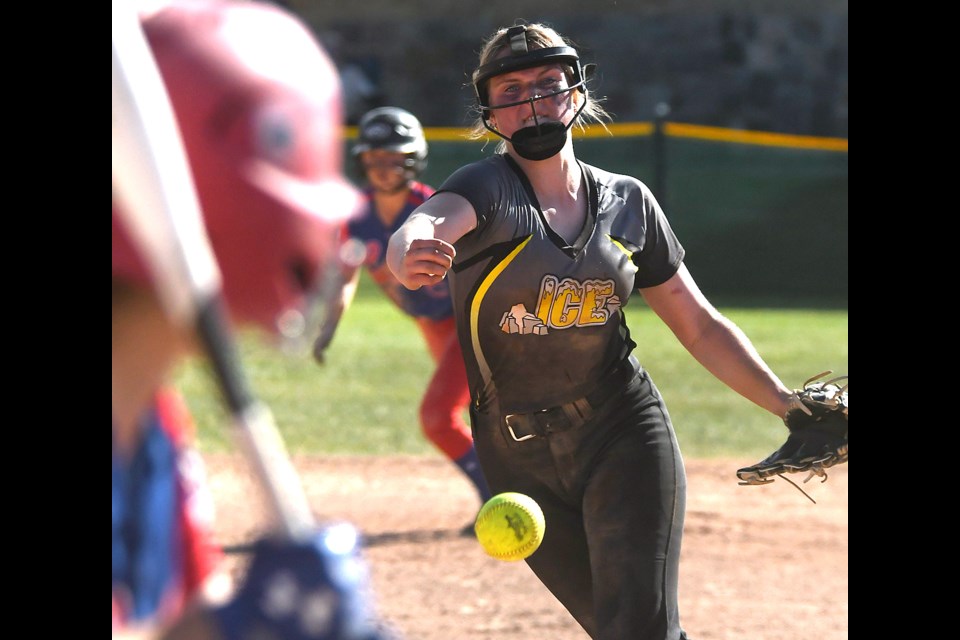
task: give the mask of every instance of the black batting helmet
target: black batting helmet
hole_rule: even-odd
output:
[[[427,166],[427,155],[428,147],[421,123],[413,114],[401,108],[388,106],[376,108],[364,114],[359,122],[357,141],[352,148],[352,154],[362,176],[364,172],[359,157],[361,153],[372,150],[383,150],[407,154],[406,173],[408,179],[415,179]]]

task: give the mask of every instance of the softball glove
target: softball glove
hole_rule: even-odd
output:
[[[784,422],[790,432],[784,444],[769,456],[755,464],[739,469],[736,473],[741,485],[757,485],[771,483],[778,477],[790,481],[784,474],[808,472],[805,482],[815,475],[827,480],[826,469],[848,461],[848,402],[847,383],[841,387],[837,383],[848,378],[845,374],[823,382],[814,382],[833,372],[828,370],[807,380],[802,389],[796,390],[792,405],[784,417]]]

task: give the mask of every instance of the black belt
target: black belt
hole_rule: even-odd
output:
[[[588,421],[600,407],[616,394],[623,389],[623,385],[630,380],[637,371],[629,359],[623,361],[601,380],[593,391],[580,398],[564,404],[524,414],[509,414],[503,417],[512,438],[519,442],[539,436],[543,437],[569,429]]]

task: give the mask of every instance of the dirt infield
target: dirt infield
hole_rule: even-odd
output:
[[[523,563],[503,563],[487,557],[474,539],[458,535],[479,507],[470,487],[446,459],[428,456],[375,458],[295,457],[313,511],[320,517],[350,520],[364,532],[378,608],[405,640],[583,640],[588,637]],[[687,460],[688,504],[680,582],[681,621],[691,640],[810,640],[846,640],[848,636],[848,464],[831,470],[826,484],[815,478],[802,486],[818,503],[814,504],[784,480],[762,487],[739,487],[732,472],[747,460]],[[265,525],[259,496],[244,460],[232,455],[206,455],[207,466],[217,510],[218,533],[224,545],[243,545]],[[236,567],[241,567],[245,553],[229,554]]]

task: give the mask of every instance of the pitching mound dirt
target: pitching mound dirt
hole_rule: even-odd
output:
[[[479,504],[471,488],[450,463],[438,456],[416,457],[294,457],[312,507],[318,517],[351,521],[363,531],[379,611],[406,640],[586,640],[586,635],[523,563],[504,563],[488,557],[473,538],[459,534],[473,519]],[[830,470],[827,483],[814,478],[802,486],[818,503],[814,504],[784,480],[760,487],[738,486],[734,473],[744,460],[687,460],[688,507],[681,563],[680,619],[691,640],[741,640],[745,638],[787,640],[848,640],[848,464]],[[205,455],[217,510],[218,535],[225,546],[245,545],[266,526],[260,494],[243,459],[235,455]],[[235,568],[242,567],[245,553],[228,555]]]

